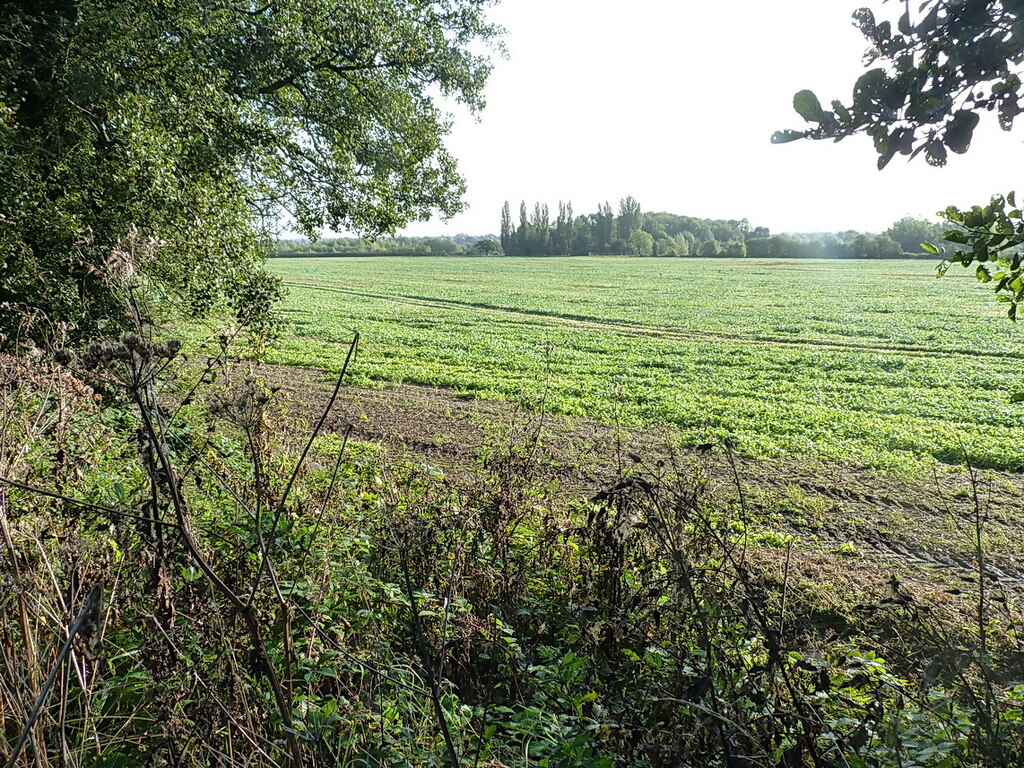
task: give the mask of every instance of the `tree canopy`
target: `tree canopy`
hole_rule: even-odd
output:
[[[769,230],[764,227],[751,228],[746,220],[710,220],[662,212],[646,213],[634,197],[628,196],[619,201],[617,216],[610,202],[599,203],[596,213],[575,216],[572,202],[559,202],[557,215],[552,222],[547,204],[535,203],[533,216],[528,215],[525,200],[521,203],[518,227],[514,224],[510,204],[506,201],[501,209],[500,236],[503,253],[510,256],[617,254],[676,256],[696,255],[701,246],[712,249],[714,254],[721,252],[741,256],[746,255],[744,240],[752,236],[769,237]]]
[[[922,154],[930,165],[945,166],[950,152],[961,154],[968,150],[983,113],[994,113],[1002,130],[1011,130],[1024,108],[1021,103],[1022,71],[1024,64],[1024,0],[926,0],[919,4],[893,3],[895,19],[879,20],[874,11],[863,7],[854,14],[854,20],[868,40],[867,65],[880,64],[867,70],[855,83],[850,105],[834,100],[826,110],[814,93],[804,90],[794,96],[794,108],[811,128],[775,132],[773,142],[782,143],[802,138],[839,140],[862,132],[872,137],[881,170],[898,154],[912,159]],[[939,267],[940,275],[953,263],[974,268],[979,281],[993,284],[998,299],[1008,305],[1007,315],[1014,320],[1024,299],[1024,213],[1012,194],[994,196],[990,202],[964,210],[951,206],[941,213],[952,226],[944,239],[957,245]],[[945,250],[931,245],[928,250],[937,255],[945,254]]]
[[[458,103],[478,111],[499,31],[485,19],[487,0],[269,0],[265,2],[189,0],[13,0],[0,6],[0,283],[0,304],[63,321],[82,333],[114,311],[100,276],[104,259],[135,231],[150,240],[152,257],[135,265],[157,284],[203,308],[225,298],[256,273],[267,244],[263,235],[287,216],[304,235],[325,227],[375,235],[438,212],[448,216],[460,210],[464,185],[443,142],[451,123],[444,105]]]
[[[855,83],[850,103],[835,100],[826,109],[812,91],[800,91],[794,98],[794,108],[812,127],[807,129],[779,131],[772,138],[777,144],[801,138],[838,139],[864,132],[873,138],[880,168],[884,168],[897,154],[913,157],[923,153],[929,164],[940,166],[947,162],[948,152],[965,153],[969,147],[982,112],[994,112],[1002,129],[1010,130],[1021,111],[1021,64],[1024,59],[1024,3],[1019,0],[926,0],[920,3],[893,3],[898,18],[881,20],[867,7],[854,12],[854,21],[870,44],[864,58],[869,68]]]

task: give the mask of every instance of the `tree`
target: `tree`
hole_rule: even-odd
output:
[[[666,237],[662,237],[655,240],[655,244],[654,255],[661,257],[666,257],[678,255],[675,248],[675,242],[670,238]]]
[[[938,243],[942,238],[948,226],[930,220],[906,216],[893,223],[884,233],[899,243],[902,251],[906,253],[923,253],[922,243]]]
[[[755,258],[771,258],[773,255],[772,243],[770,237],[754,237],[746,242],[747,252],[748,256]]]
[[[694,238],[690,232],[681,232],[673,238],[675,254],[679,256],[688,256],[693,250],[693,245],[690,241]]]
[[[704,257],[711,257],[719,255],[719,243],[712,238],[701,243],[698,251],[698,255]]]
[[[633,231],[628,240],[628,246],[630,253],[636,256],[650,256],[653,254],[655,242],[652,236],[645,231],[638,229]]]
[[[643,221],[642,211],[639,203],[632,195],[620,200],[618,217],[616,221],[617,238],[630,242],[632,236],[635,231],[641,228]]]
[[[195,310],[246,293],[239,289],[257,273],[273,227],[285,212],[303,234],[313,236],[321,228],[348,229],[369,235],[384,233],[436,211],[448,216],[460,210],[464,185],[443,142],[450,125],[438,102],[443,97],[479,110],[490,65],[478,45],[496,39],[480,0],[277,0],[273,3],[182,1],[156,3],[107,0],[11,0],[0,5],[0,241],[0,305],[0,329],[11,331],[21,315],[45,315],[84,335],[118,312],[103,276],[104,260],[141,238],[152,247],[132,265],[167,296],[187,299]]]
[[[598,211],[595,217],[594,232],[594,238],[596,250],[601,253],[608,253],[611,249],[612,243],[615,237],[615,221],[613,212],[609,203],[606,202],[598,207]]]
[[[912,158],[923,154],[929,165],[944,166],[950,152],[961,154],[968,150],[982,113],[995,113],[1001,129],[1009,131],[1022,110],[1021,96],[1024,61],[1024,4],[1017,0],[927,0],[899,5],[899,18],[879,21],[873,11],[864,7],[854,14],[854,20],[871,45],[866,58],[868,64],[880,63],[857,79],[850,105],[834,100],[826,110],[812,91],[799,91],[794,98],[794,108],[811,128],[776,132],[771,139],[778,144],[803,138],[839,140],[862,132],[872,137],[881,170],[898,154]],[[971,267],[980,281],[993,283],[998,299],[1008,304],[1008,315],[1013,320],[1024,297],[1024,214],[1012,194],[994,196],[989,203],[964,210],[951,206],[941,214],[953,227],[944,238],[958,246],[939,267],[941,275],[953,263]],[[925,249],[939,256],[945,251],[931,244]]]
[[[735,258],[741,258],[747,256],[747,249],[744,241],[740,240],[730,240],[725,246],[722,251],[722,255]]]
[[[560,255],[567,255],[571,252],[573,245],[573,235],[574,227],[573,208],[571,202],[563,203],[559,200],[559,210],[551,240],[553,252]]]
[[[1008,131],[1022,108],[1018,101],[1022,82],[1018,72],[1024,55],[1020,16],[1024,6],[1015,0],[926,0],[922,3],[903,4],[894,30],[892,20],[877,21],[874,12],[865,7],[855,12],[854,21],[871,44],[865,60],[869,63],[881,62],[882,66],[871,68],[856,81],[850,105],[834,100],[829,109],[823,108],[815,94],[806,90],[795,94],[794,109],[814,127],[803,131],[779,131],[772,138],[778,143],[805,137],[839,139],[862,132],[873,137],[881,169],[897,154],[913,157],[923,152],[930,165],[946,165],[948,152],[966,153],[982,111],[996,111],[1001,128]]]
[[[545,255],[549,254],[550,220],[548,204],[535,203],[534,210],[529,223],[529,246],[526,255]]]
[[[448,238],[434,237],[424,238],[424,243],[430,253],[442,255],[457,255],[463,253],[464,249],[458,243]]]
[[[900,243],[887,234],[883,233],[875,236],[873,240],[874,258],[885,259],[897,259],[902,255],[903,251]]]
[[[496,240],[489,238],[484,238],[476,242],[474,246],[474,250],[481,255],[489,255],[500,254],[502,250],[501,244]]]
[[[515,231],[512,222],[509,202],[506,200],[503,205],[501,213],[500,234],[500,242],[502,251],[506,254],[513,255]]]
[[[595,225],[593,216],[581,216],[576,219],[574,226],[574,237],[571,251],[573,255],[588,255],[593,252],[596,248],[594,237]]]
[[[526,203],[524,199],[520,204],[519,215],[519,223],[515,237],[515,246],[514,255],[521,256],[529,254],[531,236]]]

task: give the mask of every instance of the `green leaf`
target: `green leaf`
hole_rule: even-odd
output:
[[[817,97],[812,91],[804,89],[800,91],[794,96],[793,105],[796,112],[805,120],[809,122],[820,122],[825,118],[825,114]]]
[[[1024,402],[1024,392],[1016,392],[1011,395],[1010,399],[1010,403],[1017,403]]]
[[[879,98],[886,80],[885,70],[879,68],[874,68],[864,73],[856,82],[854,88],[854,108],[870,108],[870,102]]]
[[[953,117],[947,126],[944,136],[944,143],[953,153],[962,154],[968,150],[976,127],[980,119],[979,115],[972,111],[960,110]]]
[[[987,268],[983,265],[979,265],[976,270],[976,277],[979,281],[983,283],[987,283],[991,281],[992,277],[990,273]]]
[[[920,246],[924,252],[929,253],[935,255],[939,255],[943,252],[931,243],[921,243]]]
[[[852,122],[852,116],[849,110],[838,100],[832,100],[832,108],[842,121],[847,122]]]
[[[793,130],[784,130],[780,131],[777,131],[772,134],[771,141],[772,144],[783,144],[798,140],[807,136],[804,132]]]
[[[933,167],[942,167],[946,165],[947,157],[946,148],[942,142],[937,140],[931,140],[925,146],[925,150],[926,162]]]
[[[898,19],[897,27],[901,34],[909,35],[912,29],[912,26],[910,20],[909,9]]]

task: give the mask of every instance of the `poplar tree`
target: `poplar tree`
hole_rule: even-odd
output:
[[[513,225],[509,202],[506,200],[503,205],[501,213],[500,236],[501,245],[503,252],[507,255],[514,255],[515,245],[514,241],[515,235],[515,231]]]

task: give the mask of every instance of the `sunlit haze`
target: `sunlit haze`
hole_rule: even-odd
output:
[[[791,107],[794,92],[811,87],[825,104],[837,97],[848,102],[866,44],[851,22],[851,13],[864,3],[796,0],[702,3],[661,0],[508,0],[493,10],[493,19],[507,28],[508,60],[498,60],[487,90],[488,105],[478,121],[460,114],[448,143],[467,181],[466,211],[445,224],[438,219],[408,227],[406,235],[497,232],[502,201],[572,202],[577,214],[593,212],[599,203],[633,194],[645,209],[712,218],[746,218],[775,232],[856,230],[880,231],[905,213],[930,217],[950,203],[969,205],[1014,188],[1021,139],[1002,133],[986,115],[968,155],[952,156],[946,169],[929,168],[920,157],[909,165],[899,157],[880,173],[869,138],[858,136],[838,144],[803,141],[781,146],[770,145],[771,132],[804,124]]]

